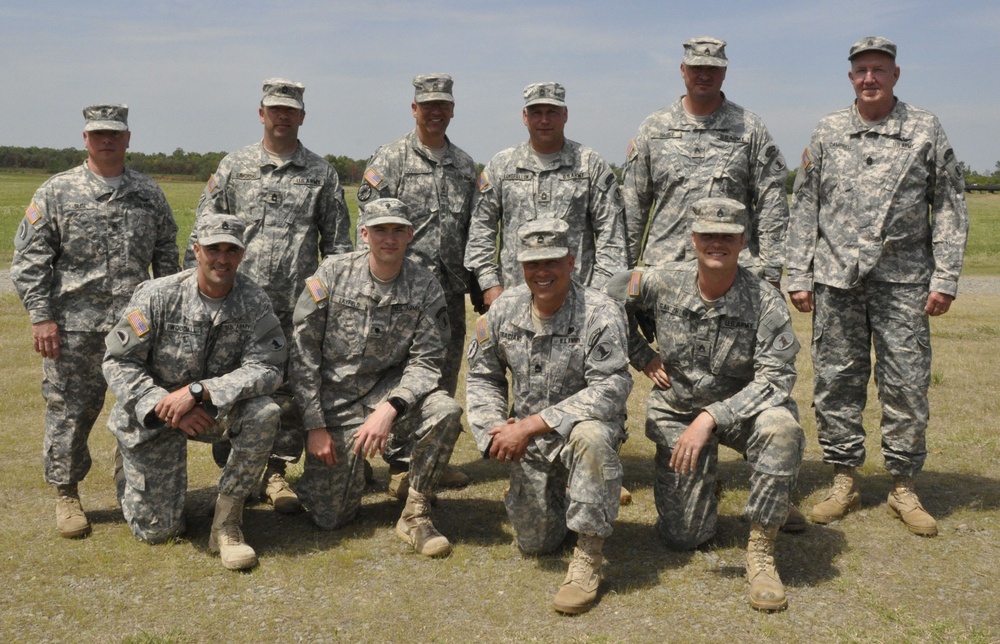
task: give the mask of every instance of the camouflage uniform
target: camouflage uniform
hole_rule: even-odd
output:
[[[285,339],[265,293],[245,275],[238,275],[219,312],[214,317],[199,295],[197,268],[151,282],[138,290],[114,330],[107,335],[104,374],[117,399],[108,422],[123,458],[124,480],[116,490],[126,520],[135,535],[144,541],[159,542],[180,534],[184,528],[183,510],[187,481],[186,468],[187,434],[169,427],[155,416],[154,408],[168,393],[195,381],[201,381],[212,397],[204,408],[219,421],[217,426],[193,440],[208,442],[230,439],[234,448],[219,480],[219,492],[242,500],[252,492],[263,470],[278,425],[279,409],[269,396],[280,384],[287,353]]]
[[[448,461],[460,431],[461,408],[439,388],[440,370],[450,330],[443,292],[434,274],[407,257],[389,295],[380,296],[370,274],[368,251],[364,250],[325,259],[315,275],[307,280],[295,311],[295,331],[290,366],[291,384],[303,413],[305,429],[326,428],[335,443],[338,461],[331,469],[307,452],[304,473],[295,489],[320,528],[331,529],[351,521],[358,511],[364,489],[363,469],[351,453],[357,431],[376,407],[389,398],[399,398],[408,406],[405,414],[394,421],[390,441],[416,438],[409,475],[409,487],[425,495],[434,491],[441,470]]]
[[[689,117],[679,99],[672,105],[656,112],[647,118],[630,144],[623,176],[624,183],[625,221],[631,265],[638,265],[640,257],[645,265],[654,266],[695,257],[690,241],[689,206],[697,200],[706,197],[730,197],[746,205],[751,217],[746,247],[741,254],[741,263],[768,281],[780,281],[783,262],[783,239],[789,216],[786,192],[787,165],[759,116],[727,100],[710,117]],[[642,246],[648,223],[648,238]]]
[[[862,412],[866,404],[872,345],[876,356],[875,377],[882,409],[882,450],[887,469],[894,475],[912,476],[920,471],[926,457],[925,433],[929,414],[927,395],[931,374],[930,329],[924,309],[930,290],[954,296],[963,261],[969,221],[963,193],[963,180],[952,149],[936,116],[898,100],[887,118],[876,124],[864,124],[854,106],[830,114],[819,123],[803,156],[803,165],[797,176],[788,235],[788,291],[814,291],[812,356],[815,370],[815,405],[820,443],[827,463],[858,467],[865,462]]]
[[[521,550],[531,554],[553,551],[569,531],[606,538],[612,533],[612,523],[617,517],[623,472],[617,450],[624,438],[625,404],[632,382],[624,349],[628,338],[622,308],[598,291],[573,283],[562,307],[538,334],[531,317],[532,296],[526,284],[505,291],[476,323],[476,337],[469,343],[469,373],[467,382],[468,418],[478,449],[486,455],[492,438],[487,431],[513,417],[520,420],[537,413],[554,431],[533,438],[523,459],[511,464],[510,491],[504,502]],[[508,369],[513,381],[514,404],[511,411],[508,405]]]
[[[292,314],[306,277],[315,272],[320,258],[351,251],[349,215],[337,174],[329,163],[300,144],[288,163],[277,168],[260,142],[228,154],[210,179],[198,204],[197,213],[199,218],[215,213],[235,214],[246,223],[246,253],[239,270],[260,285],[269,297],[287,338],[293,333]],[[287,384],[278,389],[275,399],[282,408],[282,427],[276,438],[272,456],[285,461],[296,461],[302,453],[301,414],[295,407],[291,391]],[[194,266],[193,244],[196,240],[192,231],[185,259],[186,267]]]
[[[718,500],[715,493],[719,443],[744,454],[753,469],[745,513],[751,523],[779,527],[787,516],[790,494],[804,451],[804,434],[797,420],[797,408],[790,394],[796,378],[794,359],[799,347],[784,300],[774,288],[741,267],[733,285],[716,307],[708,308],[699,295],[696,263],[687,261],[614,277],[605,290],[626,303],[626,310],[656,312],[658,352],[672,385],[667,389],[653,388],[648,401],[646,434],[656,445],[654,493],[658,512],[657,528],[665,541],[673,548],[691,549],[711,538],[715,534]],[[703,410],[709,413],[718,425],[700,456],[696,473],[680,476],[669,467],[672,450],[683,431]],[[635,332],[629,338],[630,364],[640,370],[658,354]]]
[[[524,222],[549,217],[565,220],[570,226],[570,251],[576,258],[574,277],[579,283],[600,287],[610,276],[626,267],[623,205],[617,180],[609,165],[592,149],[567,139],[555,163],[543,167],[527,142],[500,152],[486,165],[477,182],[478,190],[473,209],[464,264],[477,275],[479,285],[484,291],[495,286],[510,288],[524,282],[521,267],[516,260],[517,231]],[[496,259],[499,244],[499,265]]]
[[[427,153],[415,130],[402,138],[377,149],[369,161],[358,195],[358,203],[361,208],[374,199],[392,197],[399,199],[409,206],[414,230],[414,238],[408,246],[408,252],[434,273],[444,290],[452,332],[443,367],[443,386],[450,396],[455,396],[463,354],[466,324],[466,307],[465,294],[468,290],[469,275],[463,264],[476,177],[475,165],[471,157],[449,141],[444,158],[439,164]]]
[[[44,359],[42,392],[46,402],[45,435],[43,453],[45,481],[54,485],[74,484],[84,479],[92,463],[86,441],[105,400],[106,385],[100,371],[105,335],[112,328],[139,283],[149,278],[150,265],[156,277],[178,272],[177,226],[165,197],[153,179],[126,168],[117,189],[110,187],[85,164],[51,177],[37,190],[14,238],[15,251],[10,275],[33,324],[53,319],[59,329],[62,353],[58,359]]]

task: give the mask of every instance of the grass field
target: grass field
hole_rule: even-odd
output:
[[[423,641],[671,641],[1000,642],[1000,433],[996,430],[1000,395],[995,357],[1000,345],[1000,296],[959,297],[949,315],[933,320],[934,357],[928,463],[918,483],[925,506],[939,519],[941,534],[932,540],[913,537],[883,507],[890,480],[881,467],[874,389],[867,415],[869,461],[863,469],[862,509],[838,523],[778,537],[778,566],[790,595],[790,610],[773,616],[757,613],[746,606],[742,556],[749,527],[740,516],[748,491],[748,467],[732,451],[721,450],[722,493],[718,538],[701,550],[678,554],[660,546],[653,533],[652,446],[642,434],[643,403],[649,386],[641,375],[629,401],[631,437],[622,451],[627,483],[636,503],[623,509],[605,549],[608,560],[599,604],[589,614],[573,619],[552,612],[551,600],[565,573],[568,553],[530,559],[517,553],[501,501],[506,473],[500,464],[481,461],[467,432],[460,437],[453,460],[473,475],[474,484],[463,490],[442,492],[434,514],[437,526],[457,544],[451,558],[432,562],[415,555],[391,533],[401,506],[384,494],[386,466],[374,463],[379,486],[366,495],[361,519],[341,531],[319,532],[305,516],[279,516],[260,504],[247,509],[244,528],[262,563],[251,573],[229,573],[206,551],[210,522],[207,509],[218,473],[204,444],[189,446],[188,534],[172,543],[152,548],[133,539],[114,500],[111,472],[112,437],[104,425],[110,400],[90,439],[95,468],[80,487],[95,533],[80,542],[60,539],[54,531],[52,492],[41,475],[42,400],[39,393],[40,362],[30,347],[28,321],[14,293],[0,293],[0,345],[6,365],[0,372],[0,411],[4,440],[0,453],[0,543],[0,640],[5,641]],[[804,510],[821,499],[831,473],[820,461],[811,409],[811,366],[805,349],[798,359],[800,377],[795,393],[809,440],[798,488]],[[973,228],[969,258],[982,257],[976,272],[998,275],[1000,197],[972,196]],[[44,178],[0,174],[1,233],[10,239],[35,186]],[[164,183],[186,242],[201,185]],[[796,331],[806,347],[810,336],[808,316],[795,314]]]

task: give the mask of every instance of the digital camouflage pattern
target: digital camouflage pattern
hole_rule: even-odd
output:
[[[689,207],[703,197],[728,197],[745,204],[751,217],[745,246],[740,263],[769,281],[780,281],[784,256],[784,237],[789,217],[786,192],[787,166],[778,147],[757,115],[727,100],[711,115],[701,118],[688,116],[680,100],[646,118],[630,144],[623,173],[626,229],[631,267],[641,260],[647,267],[694,258],[690,237]],[[648,239],[642,245],[648,223]]]
[[[866,460],[861,412],[866,405],[872,346],[875,350],[875,377],[883,413],[881,431],[886,467],[894,474],[911,476],[920,471],[926,457],[925,433],[929,415],[928,395],[931,359],[929,322],[924,310],[929,290],[956,296],[969,226],[963,179],[956,157],[936,116],[898,100],[887,118],[876,124],[864,124],[854,106],[832,113],[820,121],[804,154],[797,178],[788,233],[788,291],[813,291],[814,301],[813,361],[815,372],[815,403],[818,431],[825,462],[859,466]]]
[[[45,434],[43,452],[45,480],[55,486],[83,481],[92,464],[86,441],[104,402],[106,387],[100,371],[104,335],[111,329],[138,284],[149,278],[150,267],[156,277],[178,272],[177,227],[164,194],[151,178],[126,168],[117,189],[110,187],[84,164],[50,178],[36,191],[14,238],[15,249],[10,275],[33,324],[53,320],[60,331],[61,355],[57,360],[44,359],[42,392],[46,402]]]
[[[217,427],[197,438],[201,441],[231,440],[234,448],[220,478],[219,493],[242,499],[249,495],[259,481],[278,423],[279,409],[268,396],[280,385],[287,354],[286,341],[266,295],[251,279],[239,274],[221,309],[214,315],[199,297],[196,268],[153,281],[138,290],[117,325],[106,337],[107,351],[103,365],[104,376],[117,399],[108,422],[124,459],[125,484],[117,490],[125,517],[137,538],[149,541],[160,541],[183,531],[183,506],[186,487],[186,434],[163,423],[155,414],[155,407],[168,393],[200,380],[211,397],[205,408],[219,421]]]
[[[796,377],[794,362],[799,347],[785,302],[777,290],[741,267],[731,288],[716,306],[708,307],[702,300],[697,283],[697,263],[686,262],[622,274],[613,278],[604,289],[624,304],[629,314],[639,311],[655,314],[657,350],[672,384],[668,389],[653,388],[648,399],[646,434],[657,446],[654,492],[657,504],[659,532],[671,547],[692,548],[714,535],[717,500],[714,495],[718,445],[726,445],[745,455],[753,469],[750,495],[744,512],[751,522],[767,526],[783,524],[804,448],[804,434],[797,421],[797,409],[791,393]],[[711,414],[718,426],[700,457],[697,473],[681,476],[668,467],[671,451],[683,431],[703,410]],[[657,353],[635,330],[628,339],[631,364],[641,370]]]
[[[428,153],[414,130],[398,140],[377,149],[369,161],[358,194],[359,207],[363,210],[366,204],[376,199],[390,197],[399,199],[409,207],[415,236],[407,248],[407,253],[433,272],[445,291],[452,333],[443,367],[443,385],[451,396],[455,394],[464,348],[466,321],[465,293],[469,290],[469,274],[463,264],[476,181],[475,163],[470,156],[449,141],[443,159],[439,163]]]
[[[522,550],[533,553],[555,550],[568,529],[583,534],[609,536],[618,511],[622,471],[617,449],[624,438],[625,405],[632,383],[625,352],[627,333],[622,307],[598,291],[573,283],[562,307],[537,334],[531,315],[531,292],[526,284],[505,291],[476,323],[476,336],[468,345],[469,369],[466,387],[468,421],[480,452],[487,454],[491,440],[487,431],[513,417],[520,420],[537,413],[554,430],[533,439],[523,460],[511,465],[511,488],[505,504]],[[512,382],[513,408],[508,401],[508,370]]]
[[[527,142],[500,152],[487,164],[477,180],[478,190],[474,204],[464,264],[477,275],[479,285],[484,291],[495,286],[509,288],[523,283],[523,273],[516,257],[518,245],[517,231],[524,222],[547,217],[562,219],[570,225],[571,252],[576,258],[574,277],[578,283],[599,287],[612,275],[626,267],[627,251],[625,244],[624,208],[617,180],[609,165],[592,149],[567,139],[556,162],[543,166]]]
[[[447,463],[461,428],[458,420],[462,409],[445,394],[431,396],[439,388],[440,371],[450,331],[444,294],[434,275],[408,256],[387,295],[381,296],[370,275],[368,250],[324,259],[316,274],[308,279],[295,311],[295,328],[290,367],[291,385],[303,414],[305,429],[327,428],[334,440],[339,464],[330,469],[309,455],[297,491],[320,527],[331,528],[351,519],[357,510],[352,493],[356,493],[359,504],[364,484],[352,489],[364,469],[343,450],[353,445],[353,436],[373,410],[390,397],[402,399],[408,407],[407,414],[394,424],[391,441],[401,445],[416,437],[410,468],[410,485],[420,492],[433,491],[441,468]]]

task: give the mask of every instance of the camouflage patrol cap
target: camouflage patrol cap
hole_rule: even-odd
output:
[[[304,84],[280,78],[269,78],[263,81],[263,98],[261,102],[262,106],[285,106],[300,109],[304,109],[303,95],[305,90]]]
[[[568,225],[564,220],[552,218],[543,218],[530,221],[522,225],[518,230],[518,236],[520,247],[517,256],[518,262],[528,262],[563,258],[569,254]]]
[[[853,60],[853,58],[862,53],[869,51],[878,51],[886,54],[895,59],[897,52],[897,48],[896,44],[885,38],[880,36],[867,36],[855,43],[850,49],[848,60]]]
[[[412,223],[409,219],[409,207],[403,202],[394,198],[379,198],[365,205],[361,225],[368,227],[384,224],[401,224],[412,227]]]
[[[747,211],[745,205],[731,198],[711,197],[699,199],[691,205],[692,218],[691,231],[697,233],[717,233],[740,234],[745,233],[747,221]]]
[[[124,104],[99,104],[89,106],[83,109],[83,113],[86,122],[83,132],[107,130],[118,131],[127,131],[128,106]]]
[[[701,66],[728,67],[728,62],[725,52],[726,41],[711,37],[695,37],[683,42],[684,52],[682,61],[685,65],[694,66]]]
[[[195,229],[198,244],[203,247],[221,243],[230,243],[242,248],[246,248],[242,238],[245,230],[245,224],[237,216],[226,214],[209,214],[198,219]]]
[[[542,82],[530,84],[524,88],[523,93],[525,101],[524,108],[536,104],[550,104],[558,106],[565,107],[565,89],[561,84],[554,82]]]
[[[453,80],[451,76],[446,74],[422,74],[414,77],[412,82],[415,88],[414,102],[419,103],[433,101],[445,101],[455,103],[452,92],[453,84]]]

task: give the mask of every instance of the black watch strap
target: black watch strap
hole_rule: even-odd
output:
[[[401,416],[405,414],[408,408],[408,404],[402,398],[396,397],[390,397],[387,402],[397,411],[397,415]]]

